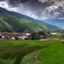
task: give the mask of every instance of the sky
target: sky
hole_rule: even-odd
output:
[[[17,12],[24,15],[31,17],[35,19],[47,21],[45,20],[50,19],[64,19],[64,0],[0,0],[0,7],[7,9],[7,10]],[[64,20],[61,25],[62,25],[62,28],[64,28]],[[54,23],[52,22],[51,22],[52,24]],[[50,23],[49,20],[48,22]],[[59,22],[58,20],[57,22]],[[59,26],[59,25],[58,24],[58,26]]]
[[[2,7],[10,11],[14,11],[25,15],[29,16],[33,18],[42,20],[43,18],[43,20],[51,18],[53,19],[54,18],[64,19],[64,0],[0,0],[0,7]]]

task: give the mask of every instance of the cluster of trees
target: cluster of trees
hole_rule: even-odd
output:
[[[31,40],[35,40],[42,39],[46,39],[47,38],[51,35],[49,31],[41,31],[37,32],[33,32],[30,37]]]

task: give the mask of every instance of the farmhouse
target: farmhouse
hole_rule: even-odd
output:
[[[21,40],[27,39],[30,35],[30,33],[28,32],[22,32],[24,33],[20,32],[19,33],[17,32],[0,32],[0,39],[13,39],[11,40],[19,39],[23,39]]]

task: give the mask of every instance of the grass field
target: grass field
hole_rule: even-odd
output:
[[[64,42],[60,41],[41,41],[33,40],[35,41],[29,40],[0,40],[0,64],[64,64]]]

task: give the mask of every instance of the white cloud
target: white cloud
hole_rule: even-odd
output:
[[[16,13],[17,9],[16,7],[10,7],[6,1],[1,1],[0,3],[0,7],[4,8],[10,11],[15,11]]]
[[[42,3],[48,0],[39,0],[39,2],[43,2]]]

